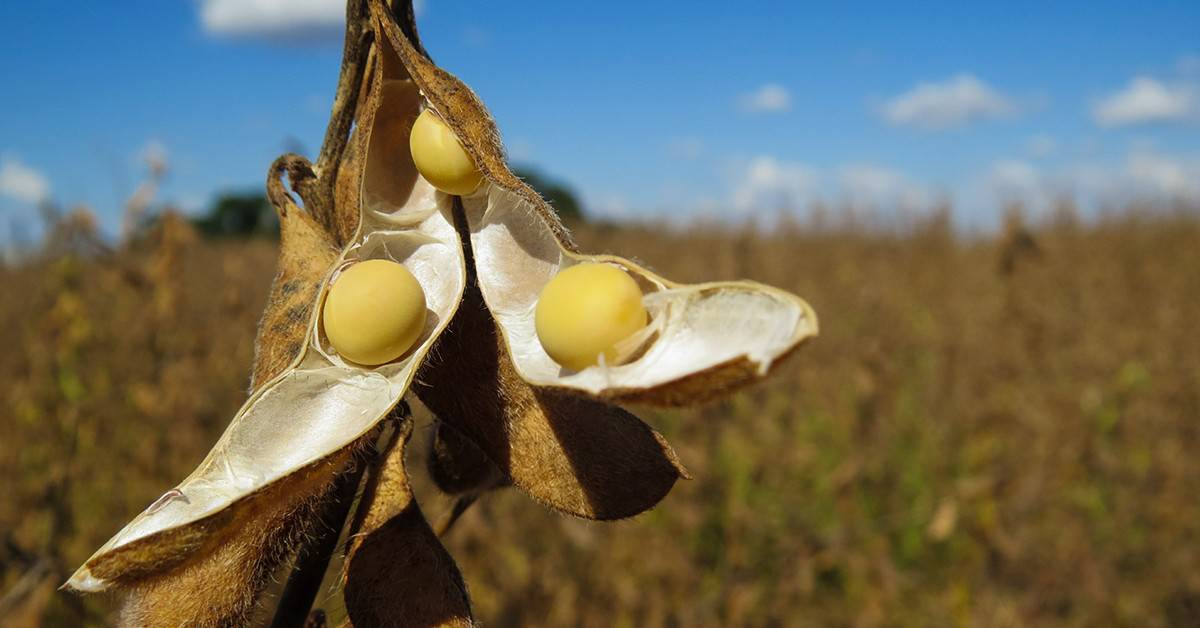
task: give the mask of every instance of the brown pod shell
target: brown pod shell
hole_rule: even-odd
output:
[[[665,439],[631,413],[603,402],[536,390],[516,374],[511,357],[473,279],[477,266],[468,263],[468,272],[472,274],[456,317],[440,338],[413,384],[414,391],[433,412],[473,442],[507,478],[511,482],[548,507],[583,518],[608,520],[633,516],[657,504],[680,477],[690,477]],[[531,198],[540,198],[510,173],[499,154],[500,146],[493,122],[469,89],[435,66],[405,38],[404,30],[379,2],[371,2],[381,39],[379,54],[387,64],[402,63],[439,112],[452,109],[476,113],[473,127],[455,129],[468,147],[489,179],[497,176],[527,192]],[[462,234],[468,233],[466,220],[459,214],[458,226]],[[463,242],[467,257],[471,257],[470,242]],[[458,469],[445,469],[451,473],[467,473]],[[564,228],[557,235],[568,238]],[[443,97],[434,102],[434,92]],[[479,145],[490,147],[481,153]]]
[[[620,257],[581,255],[549,204],[509,171],[496,125],[485,107],[466,85],[419,53],[379,0],[370,2],[381,30],[431,106],[455,132],[488,181],[473,194],[462,198],[478,284],[488,307],[505,338],[507,349],[519,376],[535,386],[561,389],[609,400],[668,405],[693,403],[728,393],[767,375],[771,369],[819,331],[816,314],[806,302],[790,293],[750,281],[686,285],[672,282]],[[533,325],[534,306],[544,284],[566,267],[586,261],[605,262],[623,267],[642,285],[652,320],[636,358],[620,365],[598,366],[574,372],[561,368],[542,350]]]
[[[412,388],[435,415],[473,442],[515,486],[519,487],[540,502],[559,511],[584,518],[605,520],[631,517],[657,504],[680,477],[690,477],[665,439],[638,418],[620,407],[583,397],[535,389],[517,375],[497,329],[474,282],[470,282],[456,316],[424,364]]]
[[[244,625],[255,609],[255,601],[292,549],[315,530],[311,527],[319,517],[320,508],[331,495],[334,475],[343,470],[357,447],[351,446],[264,489],[242,504],[222,511],[200,525],[184,526],[104,554],[89,563],[89,571],[94,577],[129,590],[121,610],[121,626],[155,627]]]
[[[532,205],[524,196],[492,184],[486,194],[463,199],[479,288],[505,339],[509,354],[520,377],[534,386],[573,392],[613,401],[668,405],[688,405],[719,397],[762,378],[806,340],[817,334],[816,313],[802,300],[782,290],[750,281],[723,282],[689,285],[674,283],[626,259],[605,255],[584,255],[571,251],[548,221],[554,217]],[[542,347],[536,333],[534,311],[544,285],[565,269],[586,262],[608,263],[626,270],[640,285],[650,322],[641,332],[626,340],[628,359],[613,365],[600,364],[575,372],[556,363]]]
[[[624,259],[579,254],[567,231],[547,203],[508,169],[498,131],[489,113],[470,89],[420,53],[379,0],[371,0],[372,11],[398,60],[405,65],[427,101],[453,129],[486,178],[483,187],[464,198],[458,225],[467,250],[472,278],[458,315],[425,366],[415,388],[425,404],[472,439],[521,488],[543,503],[576,516],[605,519],[629,516],[655,505],[685,471],[664,439],[631,414],[606,404],[612,401],[684,406],[725,394],[760,379],[818,330],[815,313],[804,301],[788,293],[752,282],[731,282],[686,286],[668,281]],[[644,289],[653,320],[628,363],[571,373],[557,367],[539,346],[533,326],[533,306],[544,283],[565,267],[585,260],[615,263],[630,272]]]
[[[452,495],[474,494],[488,490],[505,483],[505,476],[486,454],[470,439],[450,423],[440,419],[434,426],[434,435],[429,442],[429,450],[426,457],[426,466],[432,480],[442,492]]]
[[[339,253],[337,247],[309,214],[301,210],[288,199],[283,199],[286,204],[278,210],[280,225],[280,249],[276,275],[273,281],[268,303],[260,320],[255,342],[255,357],[251,380],[251,390],[256,390],[282,372],[300,356],[322,284]]]
[[[356,530],[349,543],[343,574],[344,597],[350,625],[356,628],[394,627],[468,627],[474,625],[466,586],[454,561],[427,523],[410,488],[404,460],[405,448],[412,434],[412,420],[408,419],[400,423],[398,431],[381,464],[373,468],[362,498]]]
[[[121,624],[140,626],[215,625],[244,623],[254,608],[254,601],[289,551],[308,533],[331,489],[335,475],[344,469],[357,446],[352,445],[273,484],[197,524],[177,528],[96,557],[87,568],[93,578],[126,586],[130,590],[121,607]],[[301,211],[282,188],[279,176],[292,160],[286,157],[276,161],[268,178],[268,188],[279,215],[281,231],[278,270],[259,326],[251,385],[253,391],[283,372],[302,352],[311,310],[327,270],[338,254],[327,234],[308,213]]]
[[[402,397],[427,352],[454,315],[465,285],[465,265],[449,199],[435,195],[432,186],[418,175],[407,150],[393,150],[395,132],[403,134],[419,111],[417,88],[400,64],[377,63],[352,150],[359,150],[362,167],[359,225],[348,245],[319,273],[313,268],[337,235],[328,232],[323,240],[274,179],[269,191],[287,225],[297,225],[303,247],[282,250],[280,278],[297,276],[303,280],[277,282],[271,307],[266,312],[255,371],[256,389],[231,422],[221,439],[195,472],[131,522],[90,558],[68,581],[68,587],[85,591],[103,590],[115,582],[139,578],[183,561],[213,538],[228,534],[242,509],[251,508],[260,494],[304,469],[339,455],[368,434]],[[320,326],[320,303],[329,284],[343,266],[363,259],[388,259],[404,265],[422,283],[428,308],[425,329],[412,350],[394,361],[371,369],[343,360],[331,347]],[[280,370],[278,366],[289,354],[293,359]],[[323,485],[309,488],[318,494]]]

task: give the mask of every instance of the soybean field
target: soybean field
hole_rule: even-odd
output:
[[[886,225],[814,220],[758,226],[579,225],[575,234],[586,250],[636,256],[651,268],[680,281],[751,278],[804,295],[820,315],[821,333],[763,385],[698,410],[634,409],[670,439],[690,473],[655,510],[612,526],[558,516],[511,490],[488,495],[444,540],[470,584],[477,618],[489,626],[1182,626],[1200,623],[1200,231],[1196,212],[1129,209],[1086,221],[1067,211],[981,235],[957,232],[946,214]],[[39,249],[0,268],[0,622],[6,626],[112,625],[115,604],[102,596],[80,597],[56,591],[72,570],[130,518],[197,466],[246,396],[256,325],[272,279],[276,243],[268,238],[207,239],[182,220],[168,217],[127,245],[104,243],[81,220],[62,220]],[[433,519],[452,504],[417,472],[417,494]],[[414,400],[418,426],[411,466],[420,469],[431,416]],[[316,604],[336,605],[337,595],[326,590]]]

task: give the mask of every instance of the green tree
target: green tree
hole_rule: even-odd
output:
[[[206,215],[195,220],[195,224],[205,235],[219,237],[245,237],[257,235],[276,235],[278,231],[278,221],[274,211],[264,195],[260,193],[226,192],[217,197]]]
[[[278,219],[273,209],[263,194],[254,192],[224,192],[216,198],[206,214],[194,220],[194,224],[205,235],[211,237],[247,237],[259,235],[278,235]],[[584,214],[575,192],[569,186],[528,167],[516,167],[514,172],[552,205],[564,221],[579,222],[584,221]]]

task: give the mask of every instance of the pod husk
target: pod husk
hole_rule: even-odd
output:
[[[524,196],[493,185],[483,194],[464,201],[478,281],[485,300],[504,335],[515,367],[522,378],[538,387],[569,390],[612,401],[668,405],[692,404],[724,395],[765,376],[771,368],[817,332],[816,316],[806,302],[786,292],[750,281],[723,282],[689,285],[674,283],[628,260],[614,256],[578,254],[568,248],[547,221],[554,217],[530,204]],[[534,311],[543,286],[568,266],[589,262],[610,264],[624,269],[641,285],[651,322],[628,346],[633,355],[625,363],[594,366],[575,372],[556,364],[542,348],[535,331]]]
[[[489,113],[472,91],[454,76],[435,66],[406,39],[400,27],[389,20],[380,0],[372,0],[372,6],[388,39],[426,98],[457,134],[488,182],[463,200],[477,276],[485,301],[509,342],[508,350],[521,376],[535,386],[563,388],[605,399],[663,405],[680,405],[724,395],[760,378],[819,330],[815,313],[801,298],[777,289],[750,281],[709,283],[690,286],[669,281],[623,258],[582,254],[548,203],[508,169],[499,133]],[[703,351],[694,351],[696,358],[669,364],[647,359],[675,351],[676,329],[712,317],[692,312],[685,322],[667,320],[652,348],[632,364],[575,373],[546,374],[545,368],[550,359],[540,349],[532,328],[532,310],[542,286],[566,266],[587,261],[615,263],[634,275],[641,285],[678,309],[721,313],[724,325],[703,331],[710,336]],[[752,331],[763,332],[729,339],[730,325],[762,323],[765,317],[778,318],[769,325],[752,326]],[[713,299],[728,299],[729,305],[712,306]],[[518,303],[512,303],[514,290],[523,293]],[[757,344],[750,350],[741,349],[745,341]],[[693,393],[713,392],[696,400]]]
[[[720,396],[760,379],[818,330],[815,314],[799,297],[749,281],[687,286],[670,282],[631,262],[615,257],[582,255],[549,205],[509,170],[495,122],[474,93],[453,76],[433,64],[392,20],[381,0],[372,0],[371,7],[382,33],[432,106],[455,132],[487,180],[477,192],[462,198],[463,211],[457,215],[471,275],[463,306],[421,372],[414,389],[429,408],[475,442],[516,485],[552,508],[585,518],[607,519],[631,516],[656,504],[686,472],[663,437],[611,401],[683,406]],[[648,292],[658,326],[630,364],[578,372],[547,372],[548,360],[532,329],[532,309],[542,285],[565,266],[583,261],[603,261],[625,267]],[[769,332],[749,351],[738,351],[723,324],[755,321],[755,317],[771,319],[756,330]],[[698,320],[705,321],[703,343],[686,342],[688,329]],[[504,296],[516,289],[535,298],[512,306]],[[756,332],[749,328],[742,339],[754,344]]]
[[[445,423],[470,440],[504,475],[507,481],[498,483],[487,474],[471,474],[460,469],[452,472],[458,477],[480,478],[479,487],[457,482],[451,492],[473,492],[511,483],[551,508],[583,518],[607,520],[633,516],[653,506],[667,494],[678,478],[689,476],[664,438],[632,414],[619,407],[584,397],[534,389],[517,375],[475,282],[470,280],[456,317],[439,339],[413,385],[414,392]],[[468,459],[470,467],[479,464]]]
[[[662,436],[612,401],[679,405],[722,394],[761,378],[817,330],[815,314],[801,299],[749,281],[691,286],[675,284],[621,258],[581,255],[551,208],[508,169],[494,122],[472,91],[432,63],[419,44],[409,5],[396,17],[381,0],[368,0],[374,39],[350,140],[340,155],[322,155],[315,170],[302,158],[285,156],[272,169],[268,190],[284,224],[279,273],[259,331],[251,397],[201,467],[178,487],[177,497],[154,504],[95,554],[67,583],[78,590],[99,590],[115,584],[139,590],[126,621],[146,625],[169,625],[195,611],[186,624],[238,624],[273,570],[303,533],[336,477],[410,385],[462,442],[455,448],[439,427],[443,465],[457,492],[471,492],[512,483],[551,508],[580,517],[608,520],[635,515],[656,504],[686,471]],[[656,325],[624,363],[574,373],[547,367],[525,318],[529,295],[563,267],[583,261],[600,261],[625,267],[646,290]],[[368,370],[341,360],[324,339],[318,315],[325,288],[345,262],[381,256],[405,263],[426,288],[432,313],[419,346],[396,364]],[[411,499],[401,462],[387,458],[390,477],[370,502],[388,510],[354,547],[346,594],[358,600],[356,625],[370,625],[382,588],[405,573],[384,573],[387,554],[412,550],[415,570],[449,561]],[[487,179],[479,191],[462,199],[436,192],[414,172],[406,137],[421,106],[433,107],[454,130]],[[456,569],[435,569],[448,609],[434,613],[454,625],[470,625],[469,604]],[[743,337],[747,351],[726,351],[714,331],[723,315],[725,324],[758,324]],[[305,200],[332,199],[312,217],[299,209],[279,183],[284,171]],[[191,592],[209,608],[170,607]],[[689,326],[704,332],[698,344],[684,333]]]
[[[254,601],[280,563],[308,533],[322,504],[329,499],[335,475],[344,470],[360,445],[356,443],[269,486],[257,494],[196,524],[179,527],[112,552],[98,553],[67,585],[81,581],[82,574],[129,590],[121,611],[122,626],[234,625],[244,622],[254,607]],[[301,353],[309,319],[299,312],[310,309],[323,279],[338,252],[312,218],[287,199],[279,204],[281,235],[279,269],[259,328],[252,382],[267,382],[280,374]]]
[[[407,129],[419,110],[416,89],[400,66],[376,63],[369,94],[351,150],[359,153],[342,172],[362,171],[359,195],[336,192],[340,200],[359,203],[356,234],[338,256],[333,248],[347,219],[336,220],[328,231],[293,203],[279,183],[279,174],[286,169],[295,185],[300,167],[293,162],[273,166],[269,192],[279,211],[283,228],[278,275],[259,332],[253,381],[257,387],[207,458],[190,477],[119,532],[72,576],[66,586],[83,591],[100,591],[115,583],[130,586],[173,569],[188,570],[193,555],[212,555],[216,547],[237,543],[267,520],[281,528],[327,491],[334,475],[403,395],[418,366],[458,307],[465,280],[464,262],[450,207],[416,172],[402,137],[403,151],[393,150],[396,129]],[[329,346],[320,327],[320,301],[327,285],[345,263],[364,258],[389,258],[406,265],[426,289],[427,327],[416,347],[396,362],[370,369],[343,361]],[[259,537],[240,553],[252,564],[242,571],[260,574],[279,561],[286,544]],[[250,596],[251,600],[263,583],[259,577]]]
[[[434,437],[430,439],[426,462],[430,477],[442,492],[452,495],[474,494],[500,486],[507,482],[506,476],[476,444],[451,423],[439,419],[434,426]]]

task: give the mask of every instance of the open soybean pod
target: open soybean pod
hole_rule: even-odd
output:
[[[813,309],[795,295],[753,282],[711,283],[691,286],[672,283],[625,259],[580,254],[547,202],[509,171],[493,119],[469,88],[427,59],[377,0],[371,3],[385,40],[406,67],[431,105],[454,131],[483,174],[483,185],[463,198],[456,224],[467,248],[469,281],[462,306],[413,388],[442,420],[473,441],[514,484],[545,504],[570,514],[593,519],[626,518],[655,505],[686,472],[663,437],[612,401],[681,405],[723,394],[764,377],[772,367],[818,331]],[[553,361],[540,344],[534,322],[537,301],[545,284],[567,267],[588,261],[611,263],[627,271],[643,289],[650,322],[626,362],[571,371]]]
[[[192,474],[122,529],[72,576],[67,586],[84,591],[96,591],[163,571],[203,553],[217,551],[247,525],[265,526],[262,513],[281,508],[280,521],[301,504],[279,505],[294,496],[308,496],[348,461],[352,447],[364,439],[402,398],[428,351],[453,317],[464,292],[466,277],[462,246],[454,226],[450,197],[438,193],[418,174],[409,155],[406,133],[422,107],[417,87],[394,59],[385,56],[374,67],[370,94],[360,112],[358,133],[349,150],[360,152],[361,175],[358,192],[358,227],[341,252],[325,260],[319,275],[292,269],[293,265],[311,265],[322,247],[290,248],[294,242],[329,239],[295,204],[282,209],[283,241],[275,297],[304,294],[313,300],[284,308],[285,301],[273,301],[264,318],[262,333],[270,334],[272,322],[305,317],[297,339],[302,342],[282,371],[258,385],[210,453]],[[380,259],[402,264],[422,287],[427,308],[423,327],[412,347],[396,359],[372,368],[353,363],[337,355],[322,326],[321,303],[340,271],[357,262]],[[285,338],[273,338],[259,351],[289,355]],[[304,275],[314,282],[310,290],[301,279]]]

